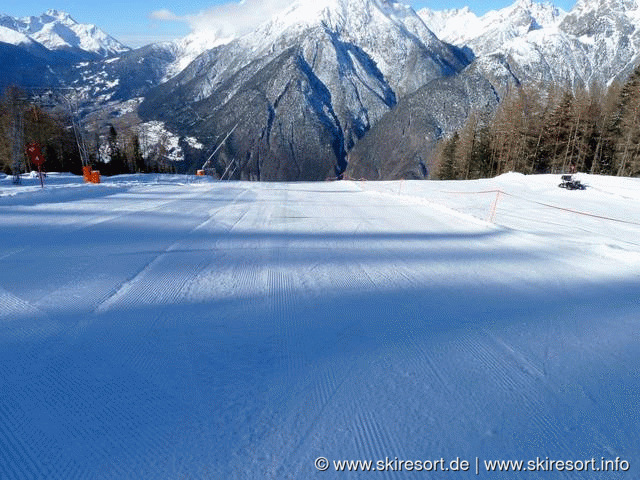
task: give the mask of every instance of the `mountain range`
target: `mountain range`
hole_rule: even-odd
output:
[[[62,51],[73,52],[88,58],[95,57],[105,57],[121,53],[130,49],[93,25],[81,24],[75,21],[68,13],[55,10],[49,10],[38,17],[15,18],[7,15],[0,15],[0,41],[16,45],[23,45],[27,48],[41,46],[51,51]]]
[[[506,8],[477,16],[467,8],[446,11],[418,10],[393,0],[298,0],[251,32],[235,38],[218,39],[196,33],[177,41],[129,49],[95,26],[78,24],[66,13],[51,10],[40,16],[20,19],[0,15],[0,73],[5,84],[75,87],[84,99],[85,111],[107,110],[111,118],[133,112],[138,123],[161,123],[166,132],[178,138],[198,140],[179,144],[195,170],[226,134],[233,132],[211,161],[218,174],[231,170],[234,178],[261,180],[318,180],[344,173],[359,177],[374,178],[422,177],[427,171],[427,150],[442,136],[460,128],[471,111],[493,111],[507,89],[524,83],[551,84],[576,88],[624,79],[640,60],[640,7],[636,0],[579,0],[569,13],[550,4],[521,0]]]
[[[518,0],[513,6],[478,17],[467,8],[441,11],[421,10],[417,13],[440,39],[453,44],[470,48],[474,53],[481,69],[489,76],[499,76],[512,75],[520,82],[554,83],[564,85],[589,87],[593,83],[607,84],[613,80],[625,78],[640,60],[640,8],[637,0],[579,0],[570,12],[565,12],[549,3],[537,3],[531,0]]]
[[[76,22],[68,13],[53,10],[49,10],[38,17],[15,18],[7,15],[0,14],[0,86],[5,87],[9,85],[32,86],[43,86],[58,85],[66,79],[70,66],[83,61],[95,61],[131,50],[95,26]]]

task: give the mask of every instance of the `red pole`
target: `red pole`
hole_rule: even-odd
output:
[[[490,216],[490,223],[494,223],[497,210],[497,206],[502,192],[498,191],[496,195],[496,198],[492,206],[492,208]]]

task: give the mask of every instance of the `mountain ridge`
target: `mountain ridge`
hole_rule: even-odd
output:
[[[94,25],[80,23],[73,19],[69,13],[52,9],[50,9],[39,16],[34,16],[19,18],[0,13],[0,26],[12,31],[21,36],[10,41],[9,36],[0,36],[0,41],[17,45],[23,37],[25,37],[51,51],[72,51],[80,53],[89,54],[104,58],[122,53],[130,49]]]
[[[272,179],[266,166],[281,161],[282,154],[296,164],[294,147],[288,153],[273,145],[295,142],[296,148],[305,151],[318,150],[306,140],[317,136],[295,133],[310,121],[331,140],[334,172],[341,173],[344,169],[346,152],[402,97],[415,91],[433,79],[458,74],[469,62],[460,50],[442,42],[427,28],[413,9],[397,2],[378,0],[323,0],[318,2],[306,0],[297,2],[247,35],[203,53],[178,75],[149,93],[139,110],[145,120],[164,120],[182,132],[187,126],[199,131],[203,126],[219,135],[236,123],[241,125],[228,143],[230,152],[243,142],[241,137],[260,131],[258,144],[246,151],[246,144],[238,148],[244,164],[237,169],[239,177]],[[225,128],[216,126],[215,115],[234,116],[226,106],[246,94],[249,85],[257,85],[261,105],[270,113],[263,115],[258,107],[253,114],[245,108],[234,110],[253,120],[246,120],[239,116],[234,120],[217,122]],[[291,83],[278,74],[279,82],[274,82],[269,77],[274,59],[284,54],[290,60],[286,65],[295,81]],[[323,160],[318,160],[318,169],[292,179],[324,179],[328,172]],[[280,102],[280,98],[300,98],[301,106]],[[233,160],[221,152],[219,170],[226,170],[225,162]],[[254,118],[264,118],[260,129],[252,123]],[[252,162],[257,156],[262,164],[258,166]],[[335,139],[340,139],[342,146],[336,148]],[[260,85],[270,85],[261,91]]]
[[[425,9],[418,12],[428,25],[432,24],[433,28],[443,39],[461,47],[469,47],[477,58],[482,57],[489,76],[491,68],[500,69],[497,63],[492,61],[492,55],[507,60],[509,70],[515,74],[519,82],[556,83],[571,87],[588,87],[592,83],[609,84],[612,80],[623,78],[630,73],[640,57],[640,7],[636,0],[605,0],[591,1],[581,0],[567,13],[547,2],[539,3],[532,0],[519,0],[511,6],[477,17],[467,9],[436,11]],[[465,25],[461,34],[453,26],[458,24]]]

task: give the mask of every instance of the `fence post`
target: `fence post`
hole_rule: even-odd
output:
[[[490,223],[495,223],[495,218],[500,197],[502,192],[498,190],[496,195],[496,199],[495,199],[491,208],[490,219],[489,218]]]

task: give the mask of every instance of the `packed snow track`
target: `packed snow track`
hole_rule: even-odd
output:
[[[528,177],[510,174],[495,179],[473,182],[356,182],[268,184],[218,182],[179,176],[120,176],[92,186],[71,175],[50,175],[43,190],[32,177],[16,188],[8,177],[0,177],[0,479],[246,479],[379,478],[640,479],[640,180],[582,176],[589,189],[572,193],[558,188],[556,176]],[[629,463],[628,472],[531,471],[524,473],[475,471],[486,460],[534,460],[539,457],[557,460],[618,459]],[[404,460],[463,459],[471,463],[470,472],[335,472],[335,460],[383,460],[387,458]],[[327,472],[318,471],[315,461],[322,456],[333,463]]]

